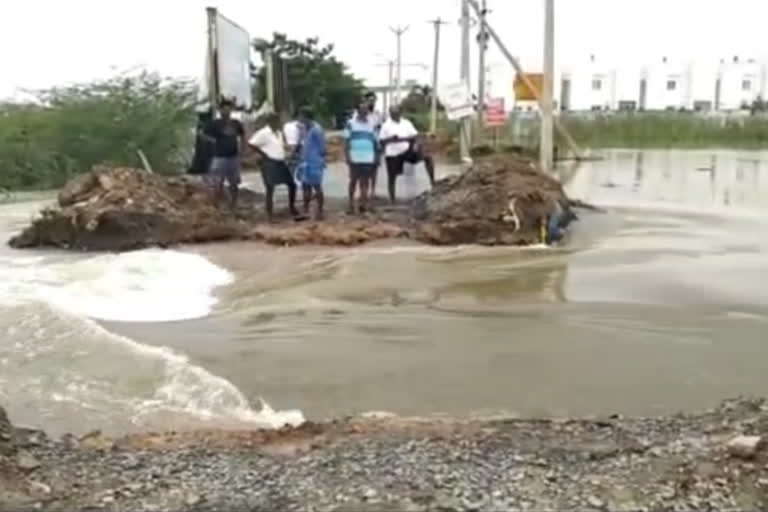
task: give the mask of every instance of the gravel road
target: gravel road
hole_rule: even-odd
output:
[[[768,450],[763,450],[763,436],[768,435],[768,402],[759,398],[729,400],[710,412],[654,418],[620,418],[544,420],[512,419],[464,422],[455,420],[420,420],[391,417],[355,418],[276,431],[205,431],[140,435],[111,440],[95,433],[80,439],[69,436],[54,441],[37,431],[13,428],[0,408],[0,510],[7,511],[213,511],[416,511],[605,510],[754,510],[768,507]]]

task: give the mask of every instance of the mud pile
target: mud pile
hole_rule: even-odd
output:
[[[486,245],[524,245],[549,242],[560,239],[562,232],[575,217],[571,209],[571,203],[557,180],[538,171],[530,160],[514,156],[482,159],[467,172],[438,182],[432,191],[421,196],[413,203],[413,216],[418,222],[416,237],[431,244],[457,244],[472,243]]]
[[[568,199],[557,181],[536,171],[528,160],[513,158],[483,160],[462,175],[439,181],[434,189],[409,202],[396,205],[379,205],[377,212],[359,216],[344,215],[345,200],[331,198],[326,205],[326,219],[320,222],[294,222],[289,216],[268,224],[260,195],[242,189],[237,211],[231,211],[224,200],[218,206],[211,188],[185,177],[167,177],[127,168],[97,168],[70,181],[59,194],[57,205],[46,209],[21,233],[10,240],[9,244],[16,248],[51,246],[70,249],[121,251],[153,246],[238,239],[257,240],[276,245],[295,245],[308,244],[352,246],[379,239],[409,238],[432,244],[522,245],[556,240],[573,217]]]
[[[161,246],[179,243],[231,239],[242,235],[246,230],[226,208],[218,208],[211,190],[201,184],[179,177],[166,177],[131,168],[97,168],[88,173],[75,177],[59,193],[57,206],[43,210],[28,228],[9,242],[12,247],[52,246],[85,250],[127,250],[150,246]]]

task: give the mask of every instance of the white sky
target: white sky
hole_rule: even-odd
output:
[[[458,78],[459,50],[459,0],[236,0],[133,0],[128,2],[112,0],[0,0],[0,64],[0,98],[11,96],[18,88],[37,88],[107,76],[139,65],[165,74],[196,77],[202,72],[205,38],[205,5],[217,6],[220,12],[248,29],[252,37],[268,37],[275,30],[296,37],[320,36],[322,42],[335,42],[337,56],[348,64],[353,72],[373,85],[386,84],[387,71],[383,61],[395,55],[395,38],[387,26],[399,24],[411,26],[403,38],[403,62],[432,66],[433,30],[426,20],[440,16],[452,23],[443,27],[442,56],[440,62],[441,82]],[[638,64],[664,56],[712,60],[737,55],[762,59],[768,55],[768,45],[764,35],[768,17],[768,0],[556,0],[556,58],[560,67],[575,63],[594,53],[600,59]],[[543,0],[487,0],[492,12],[488,19],[514,54],[522,59],[523,66],[534,71],[540,66],[542,50]],[[498,51],[493,46],[488,57],[494,93],[505,94],[509,89],[511,71]],[[405,66],[402,77],[429,82],[430,70]]]

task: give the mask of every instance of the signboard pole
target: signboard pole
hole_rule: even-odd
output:
[[[210,110],[212,119],[216,117],[219,97],[218,90],[218,68],[216,60],[216,32],[217,10],[215,7],[206,7],[207,17],[208,61],[208,83]]]

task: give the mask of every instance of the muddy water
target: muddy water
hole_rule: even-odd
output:
[[[584,213],[568,244],[560,248],[426,248],[403,242],[352,249],[267,247],[251,243],[210,245],[175,251],[143,251],[117,256],[1,251],[0,323],[0,399],[17,419],[63,430],[78,430],[85,416],[89,427],[110,430],[255,422],[270,424],[303,415],[317,419],[376,409],[405,414],[490,414],[553,415],[615,413],[647,414],[705,407],[736,394],[768,394],[768,375],[765,370],[768,293],[764,277],[768,270],[768,152],[615,151],[572,172],[561,170],[571,195],[606,207],[608,213]],[[21,227],[37,204],[25,203],[1,209],[3,236]],[[401,194],[414,195],[426,187],[425,174],[418,170],[402,178]],[[345,182],[343,168],[329,172],[328,192],[342,196]],[[277,412],[253,410],[257,397],[265,398]]]
[[[768,325],[768,294],[763,277],[768,269],[765,214],[768,207],[768,153],[609,151],[604,160],[583,166],[567,186],[572,195],[610,208],[607,214],[585,214],[566,249],[453,248],[429,249],[401,244],[354,249],[276,249],[250,244],[205,247],[198,250],[235,274],[235,283],[221,291],[221,301],[212,316],[193,324],[127,327],[129,334],[181,349],[252,396],[263,396],[279,407],[297,408],[316,418],[374,409],[405,413],[489,414],[498,412],[528,414],[585,414],[613,411],[644,414],[706,406],[732,394],[768,392],[763,360],[768,351],[764,332]],[[420,173],[405,178],[414,193],[426,185]]]

